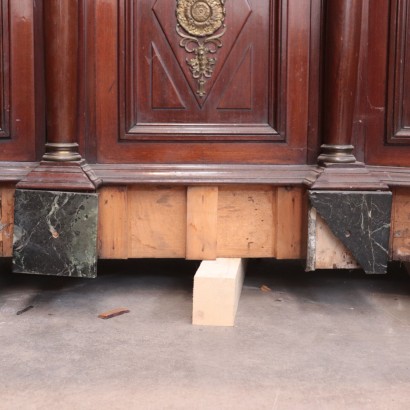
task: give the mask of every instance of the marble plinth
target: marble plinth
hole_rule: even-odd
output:
[[[343,243],[366,273],[386,273],[388,258],[392,197],[391,192],[385,191],[374,192],[370,191],[310,191],[309,196],[310,202],[327,224],[334,235]]]
[[[15,195],[15,212],[13,254],[13,272],[22,273],[79,277],[95,277],[97,260],[97,230],[98,194],[90,194],[67,192],[60,192],[25,190],[17,189]]]

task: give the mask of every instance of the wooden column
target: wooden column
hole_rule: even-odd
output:
[[[356,160],[353,154],[354,148],[351,144],[353,117],[356,95],[360,42],[362,0],[327,0],[326,7],[324,71],[323,129],[324,143],[321,148],[322,152],[318,159],[318,163],[354,163]]]
[[[42,160],[38,166],[17,184],[17,188],[65,191],[94,191],[101,181],[97,179],[79,153],[78,136],[78,111],[79,89],[78,79],[79,65],[78,51],[79,47],[79,0],[43,0],[43,16],[44,28],[43,37],[37,40],[44,41],[46,105],[46,119],[47,129],[45,151]]]
[[[47,135],[46,152],[42,159],[49,161],[77,161],[82,158],[78,152],[77,133],[78,69],[78,0],[43,0],[44,24],[45,70],[46,97]]]

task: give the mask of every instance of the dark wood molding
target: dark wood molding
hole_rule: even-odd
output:
[[[66,162],[58,161],[43,161],[17,183],[17,188],[22,189],[29,189],[48,190],[82,192],[94,192],[101,183],[87,163],[83,161],[70,161]]]
[[[284,166],[266,165],[233,165],[229,164],[209,165],[198,165],[194,164],[176,165],[167,164],[159,165],[150,164],[132,165],[98,165],[91,165],[95,173],[102,181],[104,185],[128,184],[183,185],[208,185],[241,184],[294,185],[310,185],[317,177],[319,171],[316,167],[305,165]]]
[[[324,77],[323,120],[323,138],[322,153],[318,159],[319,163],[354,163],[356,160],[353,154],[352,138],[353,118],[356,96],[361,30],[361,19],[363,4],[362,0],[328,0],[326,4],[324,62]]]
[[[406,167],[400,167],[378,166],[367,166],[367,169],[379,180],[390,187],[410,187],[410,168]]]
[[[381,191],[388,190],[389,186],[385,182],[381,180],[362,164],[351,164],[354,165],[349,167],[343,166],[326,166],[312,185],[311,189],[315,190],[356,191]]]
[[[94,186],[105,185],[222,185],[229,184],[233,185],[250,184],[288,186],[298,185],[313,186],[317,189],[336,189],[377,190],[395,187],[410,187],[410,168],[401,167],[363,166],[348,169],[335,166],[324,168],[313,165],[235,165],[229,164],[209,165],[186,164],[182,165],[174,164],[141,164],[137,165],[125,164],[83,164],[82,168]],[[0,162],[0,183],[16,183],[27,180],[29,173],[34,170],[39,173],[39,163],[33,162]],[[72,177],[77,171],[73,169],[68,172]],[[46,163],[48,166],[57,164]],[[48,181],[46,186],[50,186]]]
[[[38,166],[38,162],[18,162],[4,161],[0,161],[0,183],[17,183],[29,174],[34,168]]]

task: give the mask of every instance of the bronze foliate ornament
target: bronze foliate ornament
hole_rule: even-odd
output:
[[[178,23],[176,29],[177,33],[182,37],[180,44],[187,52],[195,54],[195,58],[185,59],[191,71],[193,78],[197,80],[198,84],[197,93],[201,99],[205,96],[205,84],[208,78],[212,77],[213,68],[216,63],[216,58],[208,56],[217,52],[218,48],[222,47],[221,37],[225,34],[226,27],[224,23],[225,15],[225,0],[177,0],[177,8],[176,13]]]

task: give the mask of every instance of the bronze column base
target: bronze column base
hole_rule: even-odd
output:
[[[344,145],[322,144],[321,149],[322,153],[319,155],[318,160],[319,165],[323,165],[328,163],[331,164],[347,164],[356,163],[356,159],[353,154],[354,146],[352,145]]]
[[[43,156],[44,161],[64,162],[71,161],[79,161],[82,159],[80,154],[78,152],[78,143],[46,143],[46,152]]]

